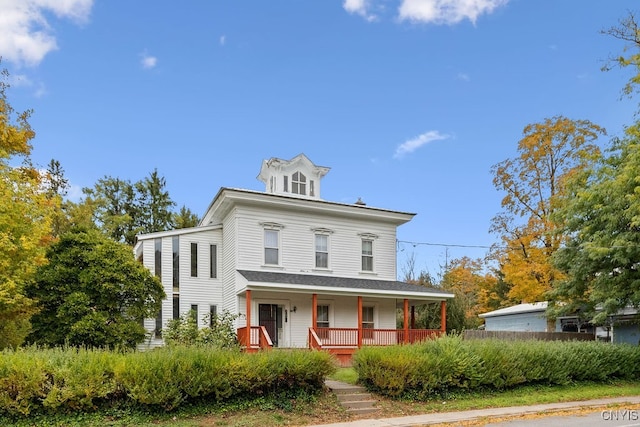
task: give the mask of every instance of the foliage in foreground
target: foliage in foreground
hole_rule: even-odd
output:
[[[199,327],[194,311],[190,311],[177,319],[170,319],[167,325],[163,332],[164,340],[168,346],[195,345],[205,345],[209,347],[224,348],[228,349],[239,348],[239,345],[234,322],[239,316],[226,311],[219,315],[213,315],[207,314],[202,320],[210,326],[203,328]]]
[[[27,339],[39,345],[54,346],[68,344],[75,346],[104,347],[133,347],[144,340],[146,332],[141,322],[145,318],[154,317],[160,309],[165,294],[161,284],[142,264],[136,261],[130,248],[123,244],[113,241],[95,229],[77,227],[66,233],[47,250],[48,263],[38,269],[35,280],[24,286],[27,297],[37,300],[40,311],[32,317],[33,332]]]
[[[640,378],[640,348],[627,345],[613,345],[600,342],[465,340],[457,336],[450,336],[414,345],[386,347],[382,348],[370,347],[363,348],[354,355],[354,366],[362,383],[372,390],[391,397],[407,397],[421,400],[439,393],[444,393],[454,390],[493,389],[504,389],[516,386],[535,384],[562,385],[577,381],[607,381],[613,379],[624,379],[635,380]]]
[[[555,265],[566,275],[566,279],[556,283],[550,296],[553,302],[552,315],[558,316],[568,313],[580,313],[597,324],[604,323],[613,315],[629,306],[640,307],[640,271],[637,266],[640,255],[640,197],[640,121],[626,129],[625,138],[614,141],[607,156],[592,168],[576,176],[569,183],[570,193],[557,214],[563,224],[564,233],[572,237],[567,242],[554,256]]]
[[[18,416],[90,411],[127,405],[135,407],[169,411],[187,403],[205,399],[211,402],[226,402],[244,395],[257,397],[276,392],[316,391],[322,388],[325,377],[335,369],[334,361],[328,353],[304,350],[263,352],[255,354],[248,354],[230,350],[218,350],[202,346],[162,348],[153,351],[119,353],[102,350],[70,349],[37,350],[32,348],[4,352],[0,358],[0,415]]]

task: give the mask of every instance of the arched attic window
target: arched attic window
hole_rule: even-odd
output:
[[[302,195],[306,195],[306,182],[307,180],[305,176],[302,172],[296,171],[292,176],[292,193]]]

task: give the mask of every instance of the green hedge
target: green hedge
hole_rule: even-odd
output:
[[[327,353],[307,350],[273,351],[248,354],[232,350],[222,350],[203,347],[173,347],[144,352],[117,353],[104,350],[60,349],[37,350],[32,348],[0,352],[0,415],[28,415],[32,413],[46,413],[88,411],[124,403],[171,410],[186,402],[204,398],[210,401],[221,402],[243,395],[257,396],[276,391],[300,391],[313,392],[323,387],[325,377],[335,370],[335,360]]]
[[[640,379],[640,347],[584,341],[535,341],[465,340],[458,336],[450,336],[413,345],[386,347],[364,347],[354,355],[354,366],[361,382],[371,389],[385,395],[424,399],[434,394],[457,390],[467,390],[481,388],[501,389],[527,384],[565,384],[575,381],[604,381],[615,378],[628,379]]]

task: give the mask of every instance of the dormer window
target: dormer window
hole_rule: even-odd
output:
[[[329,168],[313,164],[303,153],[290,160],[285,160],[277,158],[272,158],[268,160],[264,160],[259,174],[257,178],[265,184],[265,192],[270,194],[291,195],[295,195],[306,198],[320,199],[321,193],[321,180],[329,170]]]
[[[295,172],[292,176],[291,189],[294,194],[306,195],[306,178],[304,174],[300,172]]]

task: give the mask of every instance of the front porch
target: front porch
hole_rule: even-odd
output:
[[[311,315],[306,322],[306,326],[298,324],[298,326],[307,328],[306,348],[328,351],[336,356],[341,364],[346,366],[350,364],[352,356],[356,350],[364,346],[383,346],[414,343],[420,341],[437,337],[445,333],[446,329],[446,300],[411,301],[406,298],[401,302],[396,299],[395,307],[402,308],[403,318],[402,329],[378,328],[362,316],[367,312],[362,296],[356,296],[356,305],[351,309],[351,313],[357,313],[353,320],[354,327],[328,327],[325,318],[318,320],[318,315],[323,313],[322,309],[318,310],[318,294],[310,294],[310,300],[305,311]],[[245,310],[246,324],[251,326],[238,328],[238,340],[245,351],[252,352],[271,349],[276,341],[273,336],[278,334],[275,327],[268,324],[263,324],[263,318],[253,319],[254,306],[261,307],[265,304],[254,303],[252,299],[252,291],[247,289],[245,293]],[[415,329],[415,303],[439,303],[441,319],[440,329]],[[284,305],[282,311],[284,312],[284,323],[289,322],[293,313],[303,311],[298,308]],[[289,314],[287,309],[293,309]]]

